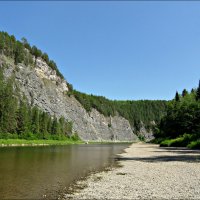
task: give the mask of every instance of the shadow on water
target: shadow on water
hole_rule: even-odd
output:
[[[172,147],[164,147],[160,148],[158,147],[156,151],[150,151],[152,152],[165,153],[169,153],[170,155],[153,156],[145,157],[122,157],[118,156],[117,158],[114,158],[118,161],[134,161],[149,162],[153,163],[160,162],[170,162],[175,161],[179,162],[198,163],[200,162],[200,151],[198,150],[190,150],[186,148]]]

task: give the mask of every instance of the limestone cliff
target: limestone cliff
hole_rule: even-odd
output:
[[[15,65],[12,59],[8,58],[4,56],[0,56],[0,67],[4,66],[4,73],[6,77],[14,76],[15,82],[15,86],[20,92],[21,96],[25,95],[27,99],[29,104],[32,106],[36,105],[41,109],[46,112],[53,116],[54,115],[58,117],[62,116],[68,120],[73,122],[73,129],[77,132],[81,139],[85,140],[106,141],[132,141],[137,139],[137,136],[133,132],[130,125],[128,120],[120,116],[106,117],[94,109],[89,113],[85,110],[81,104],[71,95],[70,98],[67,94],[68,88],[67,82],[56,75],[55,70],[52,70],[40,57],[34,60],[36,66],[26,66],[22,64]]]

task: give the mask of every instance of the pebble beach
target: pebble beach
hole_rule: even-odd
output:
[[[79,181],[75,184],[79,187],[72,193],[68,193],[64,194],[63,199],[200,199],[200,150],[191,150],[184,148],[160,148],[158,145],[141,143],[134,143],[127,148],[124,153],[116,156],[116,159],[120,167],[114,168],[108,171],[99,172],[91,175],[85,180]]]

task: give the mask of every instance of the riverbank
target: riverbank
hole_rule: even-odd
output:
[[[75,140],[70,139],[66,140],[35,140],[18,139],[0,139],[0,147],[9,146],[37,146],[54,145],[60,145],[77,144],[82,144],[85,142],[78,140],[77,141]]]
[[[55,145],[60,145],[77,144],[130,144],[133,142],[121,141],[117,141],[113,142],[109,141],[100,141],[102,142],[96,141],[88,141],[74,140],[70,139],[64,140],[35,140],[17,139],[0,139],[0,147],[11,146],[38,146]]]
[[[117,159],[122,167],[120,168],[115,168],[110,171],[106,171],[90,175],[87,180],[77,182],[76,190],[71,194],[66,194],[62,197],[65,199],[200,199],[200,164],[199,166],[200,159],[200,151],[196,150],[189,150],[185,148],[161,148],[157,145],[151,144],[135,143],[125,150],[125,153],[117,156]]]

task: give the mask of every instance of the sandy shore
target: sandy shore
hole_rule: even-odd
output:
[[[178,148],[160,148],[156,145],[138,143],[132,145],[126,149],[124,153],[118,156],[119,164],[123,166],[120,168],[115,168],[110,171],[102,172],[91,175],[87,180],[78,182],[76,187],[84,189],[78,189],[72,194],[65,194],[63,199],[200,199],[200,151],[196,151]]]

